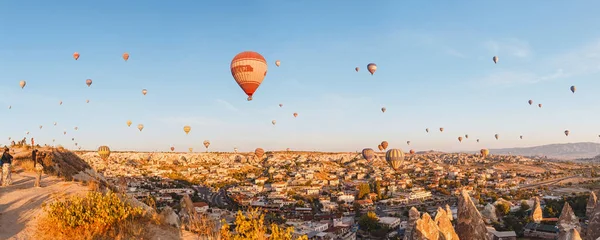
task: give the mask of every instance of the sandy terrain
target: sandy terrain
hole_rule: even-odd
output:
[[[575,184],[582,182],[589,181],[595,181],[600,179],[600,178],[592,178],[578,177],[576,178],[572,178],[561,181],[557,184],[566,184],[570,183]]]
[[[48,203],[67,194],[84,194],[88,191],[87,187],[81,185],[81,183],[73,182],[65,182],[53,176],[44,176],[42,180],[42,188],[33,188],[34,180],[34,174],[25,172],[17,173],[13,172],[12,177],[13,181],[13,185],[5,187],[0,187],[0,239],[33,239],[34,227],[40,214],[43,212],[42,207],[42,203]]]
[[[505,163],[494,166],[495,169],[507,171],[508,170],[510,170],[518,172],[528,172],[543,173],[546,171],[543,168],[531,165],[514,164],[510,164]]]

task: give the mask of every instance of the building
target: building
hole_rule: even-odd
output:
[[[394,229],[400,226],[401,220],[400,218],[392,217],[380,217],[379,219],[379,223],[384,226],[388,227],[390,229]]]
[[[556,226],[543,224],[535,223],[531,222],[533,223],[528,223],[524,228],[524,236],[527,237],[535,237],[545,239],[554,239],[558,238],[559,230]]]
[[[517,239],[517,235],[515,231],[497,231],[492,227],[487,227],[488,232],[488,236],[490,236],[490,239],[493,240],[515,240]]]

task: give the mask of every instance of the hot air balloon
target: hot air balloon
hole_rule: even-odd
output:
[[[132,122],[133,121],[129,120],[126,122],[128,127],[130,127],[132,123]]]
[[[570,132],[569,130],[565,130],[564,133],[567,137],[568,136]]]
[[[410,145],[411,141],[407,141],[407,143],[406,141],[407,145]]]
[[[11,107],[13,106],[9,106],[9,109],[13,108]]]
[[[458,137],[459,142],[462,142],[463,137],[462,139],[462,137]]]
[[[520,139],[523,139],[523,137],[524,136],[520,135]]]
[[[280,107],[282,107],[284,105],[280,103],[279,106]]]
[[[123,53],[122,57],[125,61],[129,61],[128,60],[130,56],[129,53],[125,52],[126,53]]]
[[[75,146],[79,145],[77,144],[79,143],[74,143]]]
[[[238,149],[236,148],[234,148],[234,153],[237,153],[238,151]]]
[[[80,146],[79,145],[78,150],[81,150],[82,147]]]
[[[479,143],[479,139],[476,139],[476,142]]]
[[[272,120],[272,124],[275,125],[276,124],[276,120]]]
[[[102,160],[103,159],[105,162],[109,157],[111,152],[108,146],[100,146],[98,149],[98,154]]]
[[[20,87],[23,89],[26,85],[26,81],[22,80],[19,82]]]
[[[386,110],[386,108],[384,107],[382,107],[381,110],[384,114]]]
[[[28,136],[29,132],[29,131],[27,131],[26,133]]]
[[[400,167],[404,159],[404,154],[402,150],[400,149],[391,149],[386,152],[386,160],[391,167],[395,170],[398,170]]]
[[[571,86],[570,89],[572,92],[573,94],[576,90],[576,87],[575,86]]]
[[[57,122],[54,122],[54,126],[58,125],[57,124]]]
[[[360,68],[359,67],[355,67],[355,71],[358,72],[359,72]]]
[[[193,148],[188,148],[189,152],[192,153],[193,152]]]
[[[8,137],[9,142],[11,139],[11,137]]]
[[[73,58],[76,60],[78,60],[80,56],[81,55],[77,52],[74,52],[73,54]]]
[[[495,56],[494,55],[493,60],[496,65],[498,61],[499,60],[497,56]]]
[[[529,105],[532,105],[533,104],[533,100],[528,100]]]
[[[209,149],[208,148],[210,144],[210,141],[209,140],[205,140],[203,143],[204,147],[205,145],[205,148]]]
[[[74,138],[72,138],[72,141],[74,141]]]
[[[377,69],[377,65],[374,63],[369,63],[367,66],[368,71],[371,73],[372,76],[376,71]]]
[[[495,139],[498,140],[499,136],[498,134],[495,134]]]
[[[87,102],[85,103],[89,103],[89,99],[85,101]]]
[[[541,102],[539,105],[538,103],[538,107],[541,108],[542,106]]]
[[[487,149],[481,149],[480,152],[483,158],[485,159],[489,154],[489,150]]]
[[[183,129],[186,134],[187,134],[191,131],[191,127],[189,126],[184,126]]]
[[[74,127],[74,130],[78,130],[78,127]]]
[[[232,59],[230,66],[231,72],[234,79],[246,94],[248,97],[248,101],[251,101],[253,95],[264,79],[267,73],[267,62],[263,56],[256,52],[249,51],[245,51],[238,54]]]
[[[424,130],[428,133],[429,132],[429,128],[427,128]]]
[[[468,134],[465,134],[465,138],[468,139]]]
[[[39,129],[42,129],[43,126],[41,125],[40,124]]]
[[[63,102],[61,101],[60,100],[59,105],[62,105]]]
[[[144,125],[142,124],[138,124],[137,129],[138,127],[139,131],[142,131],[144,127]]]
[[[63,133],[65,136],[67,132],[65,131],[63,131]]]
[[[147,90],[145,89],[143,89],[142,92],[143,95],[146,95],[147,94]]]
[[[86,80],[86,84],[89,88],[91,86],[92,82],[92,80],[90,79],[88,79]]]
[[[415,150],[414,149],[410,149],[409,153],[411,154],[415,154]]]
[[[276,60],[275,64],[278,68],[280,65],[280,60]]]
[[[293,113],[293,116],[296,117],[298,116],[298,113]]]
[[[445,130],[443,129],[445,128],[441,127],[439,128],[440,132],[443,132]]]
[[[362,150],[362,154],[363,158],[369,162],[371,162],[375,156],[375,153],[373,149],[369,148],[366,148]]]
[[[380,145],[382,146],[384,150],[386,150],[388,146],[389,145],[387,141],[382,141]]]
[[[256,157],[261,158],[262,158],[262,157],[264,154],[264,150],[261,148],[257,148],[256,147],[255,152]]]
[[[378,149],[381,151],[385,150],[384,149],[381,145],[378,145]]]
[[[174,147],[170,147],[170,150],[173,151],[176,149]]]

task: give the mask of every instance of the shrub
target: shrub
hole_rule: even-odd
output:
[[[73,196],[62,201],[58,201],[44,206],[44,209],[47,215],[41,219],[38,225],[38,239],[125,239],[143,237],[143,223],[136,221],[142,219],[144,214],[143,209],[133,207],[122,201],[117,194],[110,192],[104,194],[96,192],[89,192],[85,197]]]

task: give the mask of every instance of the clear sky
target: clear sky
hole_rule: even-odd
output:
[[[114,150],[167,150],[171,145],[182,152],[193,146],[195,151],[203,151],[202,142],[208,138],[214,151],[250,151],[259,146],[269,151],[289,148],[296,150],[353,151],[368,147],[376,148],[379,142],[386,139],[392,148],[453,151],[587,141],[598,142],[600,110],[600,34],[598,30],[600,1],[567,1],[303,1],[273,0],[233,1],[161,0],[103,1],[0,1],[0,143],[8,144],[8,138],[21,139],[28,130],[38,143],[52,143],[52,139],[68,148],[75,148],[74,141],[88,150],[106,144]],[[270,62],[268,74],[250,102],[231,76],[229,65],[234,55],[245,50],[258,51]],[[371,61],[380,67],[373,77],[365,70]],[[127,63],[120,57],[126,50],[131,56]],[[457,137],[468,133],[470,137],[459,144]],[[75,50],[82,55],[77,62],[71,57]],[[193,127],[188,136],[183,131],[184,124]],[[94,81],[90,89],[84,84],[88,77]],[[28,81],[24,90],[19,87],[20,79]],[[141,133],[135,128],[140,122],[146,126]],[[578,86],[575,95],[568,89],[572,85]],[[493,55],[500,57],[497,65],[492,62]],[[274,67],[276,59],[281,60],[281,67]],[[571,131],[569,138],[564,135],[565,128]],[[130,119],[134,124],[128,128],[125,122]],[[145,88],[149,91],[145,97],[140,92]],[[531,98],[535,106],[526,104]],[[501,140],[493,139],[497,132]]]

